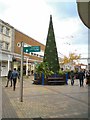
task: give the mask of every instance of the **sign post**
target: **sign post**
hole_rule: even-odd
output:
[[[24,51],[25,53],[36,52],[40,52],[40,46],[36,46],[24,47],[24,42],[22,40],[21,44],[21,46],[19,42],[18,46],[21,47],[21,72],[20,76],[21,74],[20,78],[21,76],[20,85],[20,102],[23,102],[23,65],[24,55]]]

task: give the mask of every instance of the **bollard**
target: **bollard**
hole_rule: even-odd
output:
[[[42,85],[44,85],[44,73],[42,73]]]
[[[36,73],[34,73],[34,80],[36,80]]]
[[[66,73],[66,85],[68,85],[68,73]]]

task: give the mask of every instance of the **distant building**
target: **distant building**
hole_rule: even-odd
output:
[[[0,76],[7,76],[8,71],[11,67],[12,57],[11,53],[13,53],[14,49],[13,44],[14,46],[14,28],[7,23],[3,22],[5,21],[0,20]]]
[[[1,20],[0,21],[0,76],[7,76],[8,71],[11,67],[12,70],[15,66],[18,70],[20,70],[21,58],[21,49],[20,45],[22,41],[24,42],[24,46],[26,47],[31,46],[40,46],[41,50],[40,52],[36,52],[24,53],[24,62],[23,66],[24,72],[27,76],[28,75],[28,71],[30,72],[32,69],[34,72],[35,65],[38,63],[42,62],[44,54],[45,46],[46,45],[44,45],[32,38],[17,30],[13,27],[7,23]]]
[[[71,62],[68,63],[59,65],[61,66],[62,69],[63,67],[63,70],[68,70],[66,69],[70,70],[74,70],[74,68],[75,64]]]
[[[80,72],[80,69],[86,69],[87,71],[88,67],[87,69],[88,65],[82,64],[83,63],[75,65],[75,69],[76,67]]]

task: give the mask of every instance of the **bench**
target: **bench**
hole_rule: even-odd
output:
[[[58,81],[60,80],[56,81],[57,80],[53,81],[48,81],[48,82],[52,83],[56,83],[65,82],[63,81]]]
[[[63,79],[63,77],[49,77],[46,79],[52,79],[50,80],[55,79]]]
[[[57,84],[61,83],[65,83],[65,79],[62,77],[48,77],[47,80],[48,83],[57,83]]]

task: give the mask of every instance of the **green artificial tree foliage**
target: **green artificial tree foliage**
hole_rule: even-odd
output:
[[[54,31],[53,26],[52,17],[50,14],[50,20],[48,32],[46,44],[44,55],[43,62],[47,62],[49,66],[49,69],[55,73],[57,73],[59,70],[60,69],[58,57],[56,44],[55,39]]]

